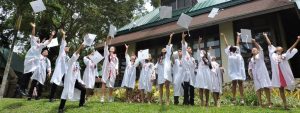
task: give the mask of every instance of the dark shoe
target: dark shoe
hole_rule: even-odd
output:
[[[83,104],[79,104],[79,107],[83,107],[84,105]]]
[[[60,109],[59,108],[58,113],[64,113],[64,109]]]
[[[27,97],[29,98],[26,100],[31,101],[31,97]]]
[[[54,99],[52,98],[48,100],[50,101],[48,102],[54,102]]]
[[[21,90],[18,90],[22,96],[26,96],[28,95],[24,92],[26,91]]]
[[[35,100],[40,100],[40,97],[35,97]]]

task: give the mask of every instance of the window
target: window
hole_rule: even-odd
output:
[[[198,3],[197,0],[162,0],[161,2],[161,6],[172,6],[172,8],[176,10],[176,9],[180,9],[193,6],[194,5]]]

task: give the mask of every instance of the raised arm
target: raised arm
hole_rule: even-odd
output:
[[[130,47],[126,44],[125,43],[125,47],[126,51],[125,49],[125,55],[128,54],[128,47]]]
[[[267,42],[268,46],[272,45],[270,40],[266,32],[263,32],[264,37]]]
[[[174,33],[171,33],[170,36],[168,43],[168,46],[170,46]]]
[[[292,52],[292,50],[296,47],[300,40],[300,36],[297,36],[297,40],[296,41],[289,49],[290,52]]]
[[[229,46],[226,36],[224,33],[220,33],[220,36],[223,37],[225,42],[226,46]]]
[[[240,44],[240,39],[241,33],[237,32],[237,37],[236,46],[240,47],[239,46]]]
[[[107,46],[111,44],[111,40],[113,38],[111,36],[107,36],[106,41]]]
[[[50,35],[49,42],[51,42],[56,32],[54,31],[52,31]]]
[[[253,40],[252,38],[252,43],[254,44],[258,51],[261,51],[261,49],[259,45],[254,38]]]
[[[182,34],[182,43],[185,43],[186,42],[185,38],[187,35],[187,33],[186,35],[183,31]]]
[[[81,54],[80,53],[84,47],[84,43],[83,45],[82,43],[75,53],[77,54]]]
[[[30,24],[32,28],[32,35],[31,33],[32,37],[35,36],[35,30],[36,26],[35,23],[30,23]]]
[[[65,39],[66,35],[65,37],[66,32],[62,29],[60,29],[60,33],[62,34],[62,40],[66,40]]]
[[[200,46],[202,39],[201,35],[200,37],[199,35],[198,44],[198,48],[200,51],[201,46]]]

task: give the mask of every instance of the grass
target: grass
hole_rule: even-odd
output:
[[[84,107],[78,107],[78,102],[67,101],[66,106],[66,113],[162,113],[160,112],[167,113],[197,113],[201,112],[208,113],[279,113],[283,112],[296,113],[300,113],[300,108],[293,108],[288,111],[284,110],[280,107],[275,107],[271,109],[265,108],[261,108],[253,106],[238,106],[224,105],[220,108],[212,107],[199,107],[198,105],[194,106],[184,106],[180,105],[176,106],[175,105],[165,106],[161,106],[157,104],[146,104],[134,103],[130,104],[122,102],[104,103],[100,103],[98,98],[94,97],[86,103]],[[52,103],[45,99],[28,101],[25,99],[10,99],[6,98],[0,100],[0,112],[3,113],[56,113],[59,105],[59,101],[58,100]]]

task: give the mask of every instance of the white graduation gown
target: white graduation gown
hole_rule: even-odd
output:
[[[235,53],[229,51],[230,46],[228,46],[225,50],[225,52],[228,58],[228,74],[231,80],[246,80],[245,68],[244,64],[244,60],[242,56],[241,57],[240,48],[237,46],[235,46],[237,49]]]
[[[278,63],[280,67],[284,78],[286,82],[287,86],[286,88],[290,90],[294,90],[295,88],[296,83],[291,69],[288,60],[291,59],[298,51],[298,50],[294,48],[292,51],[288,50],[287,51],[286,53],[282,54],[282,57],[275,53],[276,48],[272,45],[268,47],[269,49],[269,55],[271,60],[272,74],[272,86],[275,87],[281,87],[279,75]]]
[[[212,61],[211,63],[212,67],[211,71],[212,81],[212,92],[217,92],[222,94],[222,83],[223,85],[222,80],[222,74],[220,69],[220,65],[215,61]]]
[[[105,42],[104,53],[104,60],[102,68],[102,82],[106,83],[107,87],[113,88],[114,86],[115,81],[118,68],[119,64],[118,58],[117,58],[116,54],[112,55],[109,55],[108,45]]]
[[[83,59],[84,63],[86,66],[85,70],[84,71],[83,77],[83,81],[85,84],[85,88],[88,88],[93,89],[95,84],[95,78],[98,77],[98,71],[97,64],[93,63],[92,59],[91,61],[86,55]]]
[[[256,91],[262,88],[271,88],[272,85],[271,82],[267,68],[264,61],[264,53],[262,48],[260,46],[260,49],[259,54],[255,55],[253,59],[253,56],[250,60],[248,68],[252,70],[253,78],[255,88],[255,92]]]
[[[183,74],[183,70],[182,61],[179,59],[175,59],[173,67],[173,76],[174,80],[173,78],[174,92],[174,96],[183,96],[183,89],[182,85],[184,77]]]
[[[45,79],[46,81],[47,72],[50,72],[51,70],[51,64],[50,60],[46,57],[45,57],[42,55],[40,55],[38,62],[39,60],[39,62],[35,71],[34,71],[32,76],[31,79],[37,80],[40,84],[44,85]]]
[[[79,100],[80,98],[80,90],[76,89],[75,86],[76,80],[82,84],[84,84],[85,83],[81,80],[80,71],[80,67],[78,62],[77,61],[78,57],[79,59],[79,54],[74,53],[68,62],[68,69],[64,79],[64,88],[62,92],[61,99],[73,100]]]
[[[130,57],[127,53],[125,56],[126,60],[126,67],[122,82],[121,87],[130,88],[134,89],[136,80],[136,69],[139,64],[139,58],[136,59],[134,63],[130,61]]]
[[[172,82],[171,67],[171,61],[172,47],[173,45],[171,44],[166,46],[166,51],[167,49],[165,57],[156,63],[155,67],[157,71],[156,71],[158,75],[158,84],[164,84],[167,79],[168,81]]]
[[[147,92],[151,92],[152,90],[152,81],[150,81],[155,79],[155,68],[154,64],[150,62],[146,63],[145,60],[143,60],[141,61],[142,67],[142,69],[140,75],[139,81],[139,85],[138,89],[144,89],[146,93]]]
[[[194,86],[195,84],[194,85],[195,81],[195,70],[196,66],[195,59],[191,56],[190,55],[187,51],[187,46],[188,46],[186,42],[185,42],[183,43],[182,44],[182,62],[183,70],[184,82],[189,82],[190,84],[190,85]]]
[[[36,69],[39,65],[39,60],[42,49],[47,46],[50,42],[47,40],[43,43],[37,43],[38,38],[33,36],[29,36],[31,37],[31,42],[30,40],[31,47],[27,52],[25,56],[24,65],[24,74],[27,73],[35,71]]]
[[[205,64],[202,58],[204,57],[203,51],[198,49],[197,56],[198,54],[198,66],[196,78],[195,83],[195,87],[198,88],[207,89],[211,90],[212,88],[212,80],[211,71],[209,67],[209,65],[205,65]],[[210,59],[209,55],[207,60],[210,60],[209,57]]]
[[[55,83],[57,85],[62,86],[63,84],[62,79],[65,73],[66,75],[68,67],[67,63],[68,65],[68,60],[70,59],[68,55],[66,54],[65,49],[65,48],[67,44],[65,40],[62,40],[60,47],[59,54],[56,60],[56,63],[55,67],[50,83]]]

